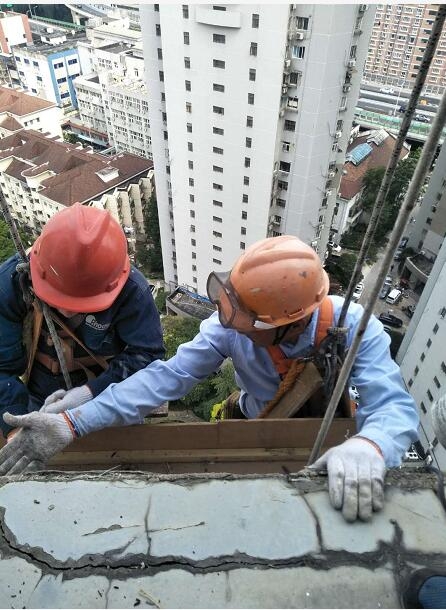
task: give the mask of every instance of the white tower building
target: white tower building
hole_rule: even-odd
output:
[[[257,4],[183,5],[162,4],[140,6],[146,72],[153,154],[162,243],[165,279],[185,284],[203,294],[209,271],[229,269],[242,250],[255,241],[270,235],[295,234],[310,244],[324,257],[342,168],[375,10],[364,5]]]

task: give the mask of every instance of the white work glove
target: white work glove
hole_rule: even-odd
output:
[[[386,469],[384,459],[372,442],[360,437],[354,437],[339,445],[330,449],[312,464],[309,468],[317,470],[324,470],[328,471],[330,501],[335,509],[341,510],[346,521],[353,522],[358,518],[364,521],[370,520],[373,512],[381,510],[384,503],[384,478]]]
[[[446,449],[446,393],[436,401],[433,405],[431,409],[431,416],[432,424],[435,435],[442,446]]]
[[[48,396],[40,410],[40,412],[49,413],[61,413],[65,411],[79,406],[87,402],[93,398],[93,394],[87,385],[82,385],[84,386],[76,387],[68,391],[61,389],[57,390]]]
[[[62,414],[47,414],[39,412],[34,412],[20,416],[4,413],[3,420],[9,425],[20,429],[0,451],[0,475],[6,475],[19,474],[23,472],[31,472],[44,469],[47,461],[56,454],[60,452],[74,440],[75,434],[66,416]]]

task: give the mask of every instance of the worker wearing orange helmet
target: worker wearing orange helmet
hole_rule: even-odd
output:
[[[218,311],[202,322],[199,334],[190,342],[180,346],[175,356],[165,362],[156,361],[119,384],[111,386],[93,400],[59,415],[36,413],[20,418],[4,415],[7,421],[24,427],[21,442],[13,440],[0,454],[0,474],[15,473],[42,467],[46,460],[69,444],[74,438],[108,426],[139,423],[155,407],[166,401],[180,398],[221,366],[226,358],[231,358],[234,365],[237,384],[241,389],[239,408],[242,417],[256,418],[275,396],[282,380],[267,348],[278,344],[288,360],[310,357],[314,353],[316,329],[325,298],[331,300],[334,322],[338,317],[344,300],[340,297],[328,296],[329,280],[316,253],[295,236],[280,236],[259,241],[246,250],[228,273],[210,273],[207,286],[209,299],[217,305]],[[361,395],[356,417],[359,434],[325,453],[313,466],[328,469],[331,502],[348,521],[370,519],[373,512],[382,509],[385,467],[398,465],[405,450],[417,437],[418,416],[414,402],[403,387],[399,370],[389,355],[389,338],[380,322],[374,316],[370,321],[361,343],[352,372],[351,380]],[[345,324],[348,328],[347,345],[350,345],[362,314],[362,306],[352,303],[349,308]]]
[[[27,291],[17,266],[20,261],[18,255],[13,256],[0,266],[0,382],[0,409],[18,415],[42,408],[46,412],[57,412],[78,406],[96,396],[112,383],[121,381],[156,359],[164,356],[161,325],[148,282],[139,271],[131,266],[127,252],[127,241],[121,228],[106,210],[76,204],[53,215],[30,250],[30,284]],[[67,391],[63,371],[55,350],[53,338],[42,319],[27,355],[24,345],[24,322],[30,309],[29,291],[48,305],[63,349],[65,366],[73,387]],[[0,425],[5,436],[12,430],[1,417]],[[27,367],[29,373],[26,386],[20,378]],[[39,315],[36,309],[33,322]]]

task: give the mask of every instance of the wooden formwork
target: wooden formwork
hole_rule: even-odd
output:
[[[236,473],[273,473],[299,470],[306,465],[322,419],[232,420],[210,423],[148,423],[144,425],[104,429],[77,440],[49,463],[49,468],[63,470],[79,470],[119,468],[127,470],[140,470],[161,473],[223,472]],[[335,419],[326,440],[325,449],[340,443],[356,432],[354,419]]]

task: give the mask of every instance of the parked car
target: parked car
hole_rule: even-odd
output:
[[[416,305],[414,304],[410,305],[406,306],[408,307],[402,307],[402,311],[406,313],[406,315],[410,318],[412,318],[415,311]]]
[[[402,113],[406,112],[407,108],[407,106],[401,105],[399,108],[399,112]]]
[[[352,300],[355,302],[357,302],[361,296],[364,289],[364,284],[361,280],[361,282],[359,282],[355,288],[352,296]]]
[[[393,88],[388,86],[385,86],[380,88],[380,92],[388,94],[392,94],[395,93],[394,89]]]
[[[402,319],[392,314],[388,313],[381,313],[379,316],[379,320],[384,324],[398,328],[402,327],[403,323]]]
[[[386,298],[386,302],[392,305],[396,305],[401,299],[403,294],[401,290],[395,288],[390,291],[390,292]]]
[[[384,283],[379,294],[379,298],[381,299],[385,299],[389,293],[391,289],[391,285],[387,284]]]
[[[421,114],[415,114],[414,118],[416,121],[426,123],[430,123],[430,119],[428,116]]]
[[[408,242],[409,237],[403,237],[400,242],[398,248],[399,249],[404,249],[406,246]]]
[[[393,257],[395,261],[397,261],[401,260],[402,256],[403,249],[399,247],[398,247],[396,251],[395,252],[394,257]]]
[[[341,246],[338,245],[331,241],[330,240],[327,244],[328,249],[332,256],[339,257],[341,256],[342,250]]]

